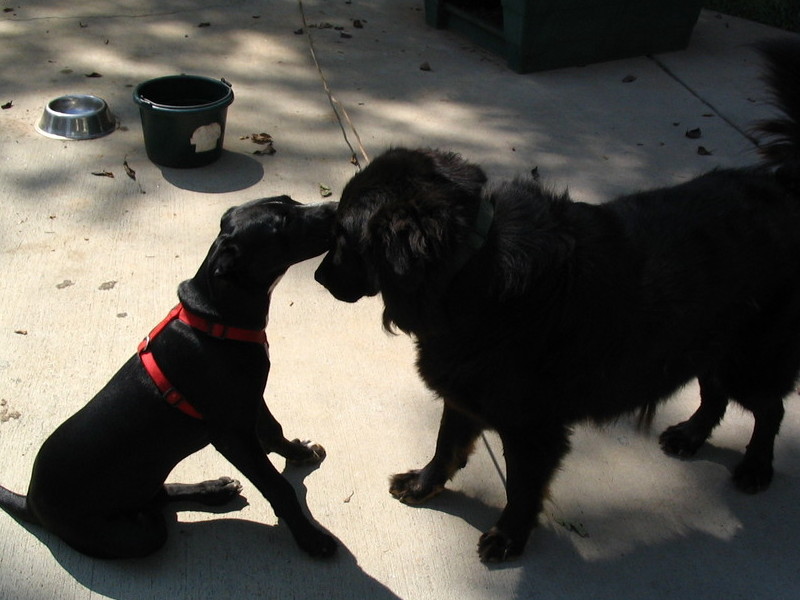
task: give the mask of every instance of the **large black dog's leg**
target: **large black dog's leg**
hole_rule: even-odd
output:
[[[761,400],[752,404],[743,404],[753,412],[755,423],[753,433],[742,461],[734,470],[733,479],[736,486],[742,491],[749,493],[756,493],[764,490],[770,485],[773,475],[773,454],[774,440],[778,433],[784,414],[783,399],[777,400]]]
[[[390,483],[390,494],[406,504],[419,504],[441,492],[446,482],[454,476],[457,471],[465,466],[472,451],[476,438],[484,428],[473,419],[462,413],[450,408],[445,404],[438,434],[435,453],[432,459],[424,468],[394,475]]]
[[[662,433],[659,439],[663,451],[670,455],[686,458],[693,456],[709,437],[712,431],[721,421],[725,413],[728,402],[728,398],[715,377],[698,377],[700,389],[701,404],[697,410],[688,420],[669,427]]]
[[[265,453],[275,452],[287,459],[289,463],[300,465],[312,465],[321,463],[326,456],[326,451],[321,445],[297,439],[290,441],[284,437],[282,427],[270,412],[266,404],[262,402],[259,409],[257,428],[257,434],[261,445]]]
[[[312,524],[303,512],[293,487],[275,468],[264,454],[257,438],[250,432],[228,430],[225,434],[215,436],[212,441],[217,450],[254,484],[271,505],[276,515],[286,523],[301,549],[315,557],[327,557],[334,554],[337,544],[333,537],[325,533]]]
[[[514,430],[499,431],[503,445],[506,463],[507,489],[507,504],[495,526],[479,538],[478,552],[482,562],[501,562],[515,557],[521,554],[541,511],[547,487],[560,462],[569,449],[568,432],[564,426],[557,425],[550,428],[542,428],[534,432]]]

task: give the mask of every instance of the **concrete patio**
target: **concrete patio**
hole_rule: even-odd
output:
[[[750,43],[787,32],[704,11],[686,51],[526,75],[512,73],[502,60],[454,34],[426,27],[421,0],[306,0],[301,4],[293,0],[144,0],[140,2],[47,0],[15,6],[0,14],[0,105],[0,117],[0,484],[24,493],[37,449],[51,431],[95,394],[174,304],[176,285],[194,274],[217,232],[223,210],[250,199],[286,193],[303,202],[317,202],[326,187],[335,199],[357,166],[391,145],[439,146],[460,152],[500,179],[538,169],[542,179],[584,201],[600,202],[619,193],[678,183],[714,167],[752,164],[758,157],[745,132],[750,122],[771,114]],[[502,451],[491,433],[447,491],[422,508],[403,506],[388,494],[389,475],[425,464],[433,450],[441,405],[416,377],[411,340],[382,331],[380,299],[340,304],[312,279],[317,259],[291,269],[274,294],[269,329],[272,369],[265,398],[288,435],[321,442],[329,454],[318,470],[285,469],[314,518],[342,542],[337,558],[323,563],[304,556],[253,485],[243,480],[246,502],[212,513],[179,507],[165,549],[144,560],[108,562],[83,557],[49,534],[0,513],[0,600],[293,598],[338,600],[561,599],[796,599],[800,593],[800,402],[790,401],[776,449],[774,484],[754,498],[735,492],[729,478],[752,429],[752,417],[732,407],[710,443],[690,462],[663,456],[656,440],[659,430],[690,415],[698,403],[696,386],[688,386],[659,412],[651,434],[638,433],[631,419],[600,428],[580,427],[523,559],[488,568],[476,558],[477,537],[494,523],[504,503]],[[222,77],[233,84],[236,99],[228,111],[224,156],[212,166],[190,170],[159,168],[146,158],[133,86],[148,79],[177,72]],[[121,127],[105,138],[81,142],[56,141],[37,134],[33,128],[48,100],[67,93],[93,93],[107,100]],[[238,473],[210,447],[179,465],[170,481],[193,481]],[[264,132],[274,137],[275,155],[257,155],[249,134]],[[335,100],[327,96],[310,44]],[[691,140],[684,133],[698,127],[703,137]]]

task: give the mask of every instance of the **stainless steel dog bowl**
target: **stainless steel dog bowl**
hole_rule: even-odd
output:
[[[66,95],[51,100],[45,108],[36,129],[41,134],[55,139],[78,140],[83,140],[101,137],[113,131],[116,126],[116,122],[105,100],[92,95]]]

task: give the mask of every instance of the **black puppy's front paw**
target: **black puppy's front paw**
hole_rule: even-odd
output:
[[[287,456],[287,462],[296,465],[313,465],[321,463],[326,457],[326,451],[323,446],[307,440],[301,441],[295,438],[291,443],[293,450],[290,456]]]
[[[406,504],[413,505],[421,504],[444,490],[444,485],[433,484],[426,479],[424,470],[413,470],[406,473],[398,474],[394,475],[390,480],[390,493],[393,497]]]
[[[335,539],[330,535],[318,529],[314,529],[302,537],[297,539],[299,545],[304,551],[314,558],[328,558],[333,556],[336,552],[338,545]]]
[[[692,425],[690,421],[686,421],[676,425],[670,426],[660,435],[659,440],[662,449],[666,454],[682,458],[689,458],[693,456],[705,442],[708,434],[704,431],[700,431]]]
[[[480,537],[478,545],[478,553],[481,561],[485,563],[491,563],[504,562],[518,557],[522,552],[524,548],[525,542],[519,542],[514,540],[508,535],[496,527],[494,527]]]

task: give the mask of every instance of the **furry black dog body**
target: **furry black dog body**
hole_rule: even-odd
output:
[[[744,457],[733,473],[736,486],[749,493],[767,488],[772,478],[773,443],[783,416],[783,399],[794,389],[800,370],[800,44],[774,43],[763,47],[770,67],[770,82],[786,118],[762,123],[761,130],[778,137],[762,149],[767,162],[749,169],[717,170],[679,186],[625,196],[600,206],[579,203],[527,179],[489,186],[481,169],[453,154],[430,150],[393,149],[380,156],[347,184],[338,207],[333,246],[315,275],[337,298],[349,301],[381,292],[385,305],[384,324],[414,335],[418,351],[417,365],[422,378],[445,402],[434,457],[424,468],[393,476],[389,491],[403,502],[418,503],[438,492],[466,462],[480,431],[490,427],[501,436],[507,468],[507,504],[495,527],[481,537],[478,550],[483,561],[500,561],[521,553],[541,509],[548,484],[569,447],[569,426],[587,420],[601,422],[635,410],[647,421],[657,405],[694,377],[700,381],[701,406],[689,420],[669,428],[660,436],[663,449],[670,454],[690,456],[706,441],[732,399],[754,413],[755,427]]]
[[[22,520],[41,525],[84,554],[104,558],[142,557],[161,547],[168,536],[161,508],[166,501],[187,500],[213,505],[229,501],[241,491],[239,483],[227,477],[192,485],[163,483],[177,462],[210,443],[257,487],[289,527],[299,546],[313,556],[329,556],[337,548],[334,539],[314,526],[304,514],[291,484],[275,469],[265,454],[273,451],[297,463],[319,463],[325,456],[322,446],[284,439],[281,427],[266,407],[263,396],[269,370],[269,359],[264,335],[272,290],[291,265],[322,253],[327,248],[335,203],[304,206],[285,196],[258,200],[228,210],[221,219],[221,231],[195,276],[179,285],[182,316],[165,320],[89,403],[66,421],[45,441],[36,458],[27,497],[0,488],[0,506]],[[145,368],[145,355],[152,355],[161,376]]]

